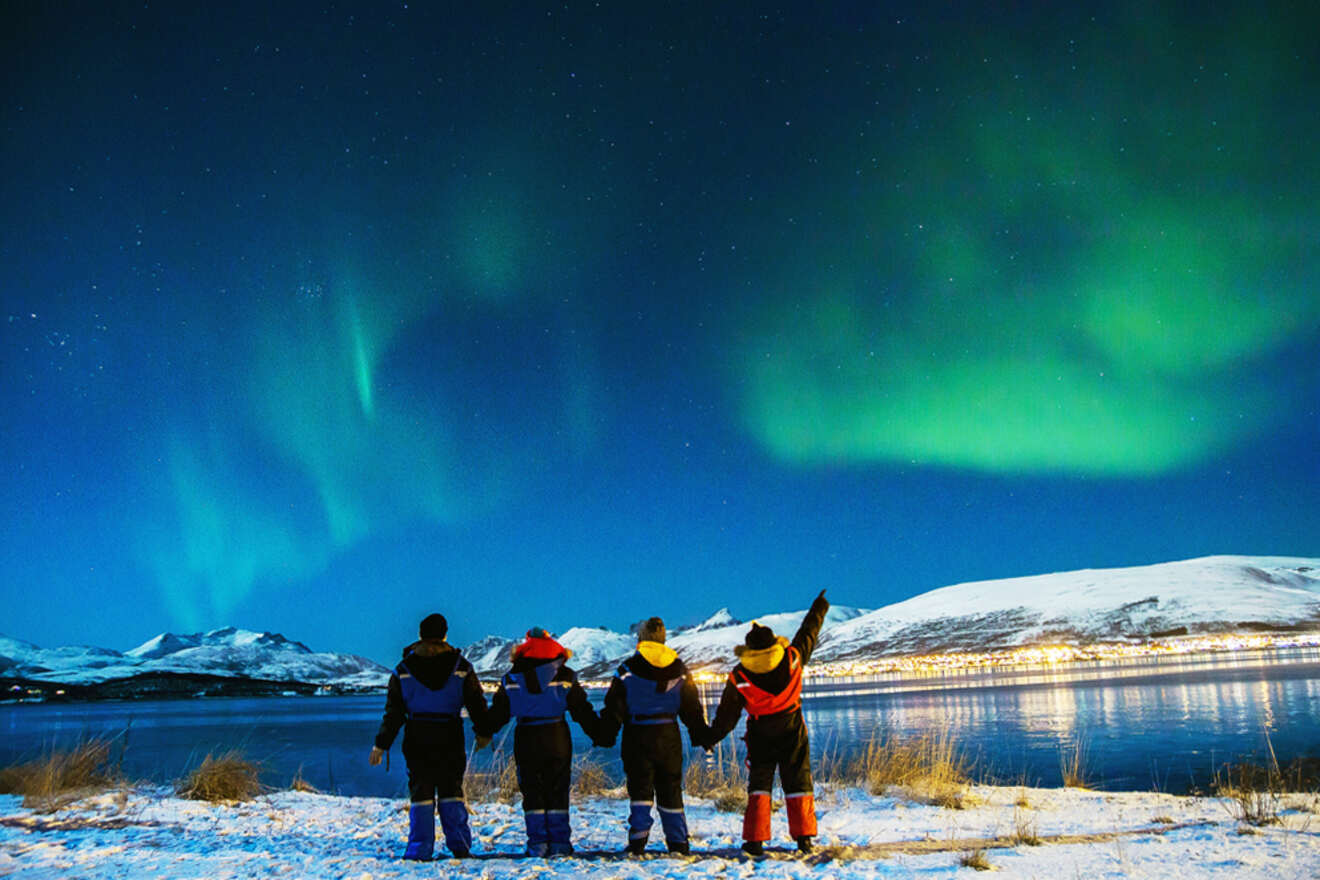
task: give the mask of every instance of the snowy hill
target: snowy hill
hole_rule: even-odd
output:
[[[389,669],[356,655],[314,652],[306,646],[276,633],[254,632],[230,627],[205,633],[182,635],[163,633],[125,653],[94,647],[65,647],[46,649],[14,639],[0,637],[0,675],[29,683],[58,685],[131,695],[147,692],[177,691],[191,683],[210,680],[257,681],[301,687],[294,689],[325,688],[342,691],[382,689],[388,680]]]
[[[876,610],[832,606],[815,653],[816,662],[878,658],[886,656],[995,649],[1040,643],[1087,643],[1144,639],[1163,635],[1320,628],[1320,558],[1218,556],[1138,567],[1078,571],[961,584],[940,588]],[[728,667],[749,626],[723,609],[698,626],[671,631],[668,642],[692,669]],[[573,630],[575,652],[574,666],[584,678],[604,678],[635,649],[635,636],[600,630]],[[493,674],[507,670],[512,642],[492,636],[464,651],[480,673]],[[791,638],[806,611],[800,610],[765,614],[753,619]]]
[[[1167,634],[1320,628],[1320,559],[1269,557],[1218,556],[1138,567],[1079,571],[961,584],[937,589],[871,612],[823,632],[818,657],[836,659],[1007,647],[1037,643],[1076,643],[1140,639]]]

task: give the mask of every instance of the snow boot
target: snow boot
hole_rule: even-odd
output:
[[[545,811],[526,811],[524,815],[527,834],[527,842],[526,851],[529,856],[542,857],[548,855],[549,843],[547,828],[547,817]]]
[[[688,849],[688,840],[689,836],[685,813],[682,807],[675,809],[660,807],[660,819],[669,852],[687,853]]]
[[[797,845],[799,851],[804,854],[808,854],[812,853],[814,849],[812,836],[803,835],[795,838]]]
[[[765,855],[763,843],[759,841],[745,841],[741,847],[742,851],[747,855],[756,858],[760,858]]]
[[[452,798],[439,801],[440,820],[447,846],[453,856],[457,858],[463,858],[469,855],[472,844],[468,812],[463,798]]]
[[[545,814],[546,818],[548,839],[548,855],[568,855],[574,852],[571,842],[571,831],[569,817],[569,810],[547,810]]]
[[[435,827],[434,802],[428,801],[423,803],[414,803],[410,805],[409,816],[409,836],[403,858],[409,860],[432,860],[434,849]]]

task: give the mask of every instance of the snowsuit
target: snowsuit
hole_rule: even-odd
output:
[[[598,734],[598,718],[573,670],[564,664],[572,653],[549,636],[530,637],[514,649],[512,670],[503,677],[479,733],[490,737],[513,717],[517,719],[514,742],[514,755],[526,826],[528,855],[538,856],[566,854],[573,852],[569,819],[572,745],[565,715],[566,710],[593,740]]]
[[[446,845],[454,856],[466,856],[471,849],[471,836],[462,787],[467,758],[460,712],[466,707],[474,728],[486,714],[486,700],[471,664],[445,641],[423,640],[408,646],[390,679],[384,716],[375,739],[376,747],[388,752],[401,726],[404,730],[402,750],[408,769],[410,801],[410,831],[404,858],[427,860],[433,857],[437,803]]]
[[[668,851],[688,853],[688,831],[682,798],[683,754],[678,720],[682,720],[694,745],[701,745],[709,735],[704,709],[692,678],[674,651],[661,642],[641,641],[635,654],[619,667],[606,694],[598,746],[612,746],[620,726],[624,727],[621,754],[630,802],[629,826],[629,850],[638,854],[644,850],[653,822],[651,808],[653,799],[657,802]]]
[[[821,595],[814,601],[791,643],[780,635],[770,647],[762,649],[737,648],[740,662],[729,675],[711,729],[710,746],[719,741],[736,726],[744,708],[749,712],[745,738],[749,769],[748,804],[744,818],[743,839],[751,843],[770,840],[771,812],[771,792],[777,767],[784,792],[790,835],[801,843],[817,834],[807,730],[801,714],[802,670],[814,650],[829,603]]]

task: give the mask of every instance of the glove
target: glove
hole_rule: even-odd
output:
[[[491,745],[493,737],[481,735],[477,735],[475,738],[475,751],[480,751]]]
[[[369,764],[372,766],[379,766],[386,752],[378,747],[373,747],[369,756]]]

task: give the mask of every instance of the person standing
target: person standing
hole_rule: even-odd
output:
[[[471,835],[462,786],[467,761],[461,711],[466,708],[475,730],[486,714],[486,700],[471,664],[446,641],[448,623],[442,614],[430,614],[419,623],[419,641],[408,646],[390,678],[384,715],[368,763],[378,766],[388,752],[401,726],[404,731],[402,750],[407,765],[410,800],[408,840],[403,858],[428,861],[434,855],[435,813],[438,808],[446,844],[454,858],[464,858],[470,855]]]
[[[743,824],[743,850],[753,856],[764,855],[764,843],[770,839],[771,811],[771,792],[777,767],[784,792],[790,833],[802,853],[812,852],[812,838],[817,834],[808,734],[801,712],[802,672],[814,649],[829,605],[823,589],[813,602],[791,643],[771,630],[754,622],[735,652],[741,662],[729,674],[706,744],[711,747],[735,728],[744,709],[748,715],[746,734],[749,797]]]
[[[560,855],[573,853],[569,815],[572,754],[572,744],[565,716],[566,711],[595,742],[600,721],[577,677],[566,664],[572,653],[542,628],[528,630],[525,640],[514,648],[511,670],[503,677],[479,732],[488,738],[515,717],[514,754],[518,783],[522,798],[527,837],[527,854],[535,856]]]
[[[633,855],[644,852],[653,822],[651,809],[653,798],[657,803],[668,852],[688,854],[689,838],[683,802],[683,752],[678,720],[687,726],[691,743],[700,746],[709,735],[705,712],[693,680],[676,652],[665,644],[666,629],[660,617],[652,617],[640,624],[637,651],[620,666],[607,690],[597,746],[612,747],[621,725],[623,732],[621,754],[630,802],[627,849]]]

